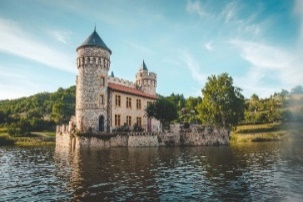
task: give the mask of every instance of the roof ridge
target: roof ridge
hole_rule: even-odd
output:
[[[136,88],[133,88],[119,84],[114,83],[110,82],[109,81],[108,86],[110,89],[122,92],[129,94],[137,95],[143,97],[154,99],[157,99],[157,96],[155,95],[150,94],[143,92],[143,91]]]

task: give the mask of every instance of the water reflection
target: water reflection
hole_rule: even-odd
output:
[[[95,150],[91,149],[72,151],[68,149],[56,148],[55,157],[57,175],[65,179],[68,175],[67,186],[71,191],[73,200],[102,200],[106,199],[113,200],[176,200],[180,201],[187,200],[241,200],[245,201],[274,200],[299,200],[303,197],[302,192],[303,178],[301,174],[303,163],[302,157],[303,153],[301,148],[302,142],[296,141],[246,144],[228,147],[197,147],[145,148],[115,148]]]
[[[186,200],[203,201],[207,200],[220,201],[301,201],[303,197],[302,189],[303,185],[303,150],[302,146],[303,140],[302,137],[281,142],[245,144],[236,146],[210,147],[132,148],[114,148],[95,150],[90,149],[82,150],[71,150],[67,148],[37,147],[0,147],[0,201],[63,201],[70,200],[74,201],[133,200],[147,200],[182,201]]]

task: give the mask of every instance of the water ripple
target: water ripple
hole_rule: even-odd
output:
[[[70,200],[74,201],[127,200],[147,200],[182,201],[186,200],[199,201],[287,201],[300,201],[303,197],[302,191],[303,183],[302,169],[303,165],[303,150],[301,146],[303,141],[298,141],[282,143],[278,142],[272,143],[260,143],[248,145],[228,147],[196,147],[174,148],[115,148],[99,150],[89,150],[73,151],[65,148],[40,147],[32,148],[4,147],[0,148],[0,201],[59,201]]]

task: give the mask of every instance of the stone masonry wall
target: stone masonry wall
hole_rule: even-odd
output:
[[[202,131],[180,131],[177,133],[174,132],[164,133],[109,133],[105,135],[99,134],[101,135],[85,136],[75,136],[71,135],[68,131],[64,132],[57,131],[56,138],[56,146],[64,146],[76,148],[83,148],[87,147],[92,148],[120,147],[142,147],[165,146],[210,146],[229,145],[229,131],[225,129],[215,129],[207,128]]]
[[[86,131],[90,128],[94,131],[99,131],[99,117],[102,116],[104,117],[105,128],[107,128],[106,124],[107,122],[107,79],[108,71],[110,67],[110,53],[107,51],[97,47],[83,47],[77,50],[78,54],[77,62],[78,74],[76,82],[76,125],[78,130],[82,131]]]

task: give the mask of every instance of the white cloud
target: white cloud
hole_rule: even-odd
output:
[[[125,42],[134,48],[144,53],[152,54],[155,52],[150,49],[143,46],[129,41],[125,41]]]
[[[69,56],[59,50],[54,49],[50,48],[47,44],[44,44],[39,42],[27,33],[20,28],[17,23],[13,21],[0,18],[0,31],[1,29],[0,36],[1,40],[0,47],[0,52],[4,52],[6,53],[15,55],[39,62],[48,66],[61,70],[69,72],[75,72],[74,64],[74,60],[72,56]]]
[[[249,98],[252,94],[256,93],[259,97],[263,98],[267,97],[275,92],[279,92],[281,90],[280,86],[275,85],[274,89],[272,86],[266,86],[262,81],[266,75],[265,74],[262,68],[251,66],[249,70],[242,76],[238,76],[234,77],[234,80],[235,86],[239,87],[243,89],[243,93],[246,98]]]
[[[212,51],[214,50],[213,43],[214,42],[210,41],[208,42],[204,45],[207,50],[211,52]]]
[[[243,33],[248,33],[252,34],[256,36],[259,35],[260,31],[260,26],[256,24],[250,24],[252,25],[248,25],[244,26],[244,29],[241,29],[245,32]]]
[[[199,64],[198,63],[191,54],[187,51],[181,51],[181,57],[180,57],[185,65],[185,67],[189,69],[191,73],[192,78],[201,85],[205,86],[204,85],[206,81],[207,77],[205,74],[201,73]]]
[[[200,16],[202,17],[208,15],[206,11],[203,8],[199,0],[194,1],[188,0],[187,3],[186,7],[186,11],[188,11],[190,13],[196,13]]]
[[[20,74],[20,72],[17,72],[13,69],[5,67],[0,67],[0,93],[0,100],[5,99],[12,99],[30,95],[36,92],[37,92],[38,88],[37,89],[38,86],[33,83],[28,77],[23,74]]]
[[[230,43],[239,49],[242,58],[250,63],[251,65],[250,69],[247,73],[242,79],[238,79],[240,86],[244,86],[243,89],[249,92],[258,92],[262,95],[268,96],[268,95],[281,90],[281,88],[298,85],[302,85],[303,71],[303,59],[297,50],[293,50],[293,52],[287,51],[283,49],[259,43],[249,41],[237,40],[231,40]],[[276,84],[274,89],[269,83],[265,85],[262,81],[263,79],[270,78],[275,80],[280,84]]]
[[[295,14],[299,17],[300,23],[300,35],[299,42],[303,47],[303,0],[295,0],[294,9]]]
[[[281,50],[277,48],[262,44],[249,41],[237,40],[231,40],[230,43],[241,49],[241,56],[246,60],[253,64],[255,66],[262,67],[267,69],[278,70],[285,70],[284,68],[288,66],[294,61],[294,57],[290,54],[285,51]]]
[[[65,31],[53,30],[52,30],[49,32],[52,37],[53,37],[58,41],[64,44],[68,44],[69,37],[70,33]]]
[[[239,6],[238,1],[230,1],[224,8],[222,12],[221,11],[221,15],[225,21],[227,23],[233,20],[234,18],[236,21],[237,13],[238,9],[239,11]]]

